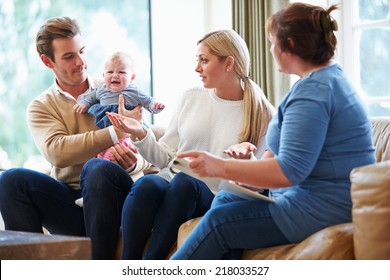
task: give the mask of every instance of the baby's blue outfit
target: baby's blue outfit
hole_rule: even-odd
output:
[[[95,120],[95,124],[100,128],[108,127],[112,124],[106,115],[106,112],[113,112],[118,113],[118,98],[120,94],[123,94],[125,102],[125,107],[127,110],[131,110],[140,105],[151,113],[154,114],[158,113],[163,109],[152,109],[151,106],[154,100],[154,98],[144,93],[138,86],[133,83],[131,83],[127,88],[120,92],[113,92],[107,89],[108,88],[104,85],[95,89],[91,89],[90,93],[84,96],[79,102],[87,106],[89,113],[94,116]]]

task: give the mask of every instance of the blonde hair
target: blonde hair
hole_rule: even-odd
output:
[[[266,134],[270,120],[275,112],[275,109],[267,99],[263,92],[257,84],[249,78],[250,68],[250,58],[248,49],[244,40],[233,30],[220,30],[206,34],[202,39],[198,41],[198,45],[201,43],[208,47],[212,54],[216,55],[221,61],[225,60],[228,56],[232,56],[234,59],[234,70],[241,82],[244,92],[243,99],[244,103],[243,118],[243,125],[240,137],[240,142],[249,142],[257,146],[260,138],[260,137]]]
[[[106,67],[109,65],[114,65],[119,62],[121,62],[127,65],[131,71],[131,72],[135,72],[135,64],[133,58],[128,54],[124,52],[115,52],[108,58],[105,64],[105,68]]]

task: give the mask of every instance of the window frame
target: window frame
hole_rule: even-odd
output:
[[[390,25],[390,17],[383,20],[373,21],[360,23],[356,21],[356,16],[358,13],[358,8],[359,2],[355,0],[345,0],[341,1],[342,9],[342,45],[343,67],[347,75],[365,104],[368,106],[372,104],[386,103],[390,104],[390,91],[387,96],[371,97],[367,94],[364,91],[361,87],[360,78],[360,62],[357,34],[358,32],[368,28],[388,26]]]
[[[0,39],[2,42],[0,60],[4,65],[2,75],[0,82],[0,102],[1,116],[4,123],[1,127],[2,134],[0,138],[0,168],[23,167],[41,171],[45,171],[49,165],[38,150],[31,135],[26,118],[26,110],[30,102],[54,83],[54,73],[43,64],[35,48],[35,34],[46,19],[58,16],[68,16],[76,19],[80,26],[83,39],[86,45],[88,74],[93,77],[101,79],[105,61],[109,55],[116,51],[124,51],[129,53],[136,62],[137,85],[147,94],[153,95],[151,23],[151,0],[147,0],[127,3],[128,7],[118,3],[109,3],[105,1],[83,2],[83,6],[77,1],[71,1],[66,3],[49,1],[44,5],[39,5],[38,1],[19,1],[11,0],[5,2],[0,12],[0,20],[4,23],[5,29]],[[153,122],[150,113],[144,110],[146,120]],[[135,12],[139,8],[130,18],[128,10]],[[119,14],[118,9],[122,9]]]

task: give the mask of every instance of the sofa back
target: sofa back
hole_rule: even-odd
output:
[[[376,118],[372,119],[373,135],[373,139],[376,150],[377,163],[364,166],[353,169],[351,173],[351,193],[353,205],[352,214],[352,219],[354,227],[354,232],[353,236],[354,244],[354,253],[356,259],[381,259],[390,260],[390,160],[390,118]]]
[[[385,161],[386,160],[390,160],[390,118],[379,117],[377,118],[371,118],[373,133],[373,138],[374,144],[376,148],[376,154],[377,162]]]

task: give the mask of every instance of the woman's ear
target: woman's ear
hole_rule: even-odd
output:
[[[225,67],[227,71],[229,71],[233,69],[234,67],[234,65],[235,61],[233,56],[228,56],[225,60]]]
[[[291,50],[294,49],[295,45],[294,40],[292,38],[288,38],[287,40],[290,48]]]
[[[41,57],[41,59],[45,66],[51,69],[55,68],[54,67],[54,64],[50,58],[45,55],[42,54]]]

